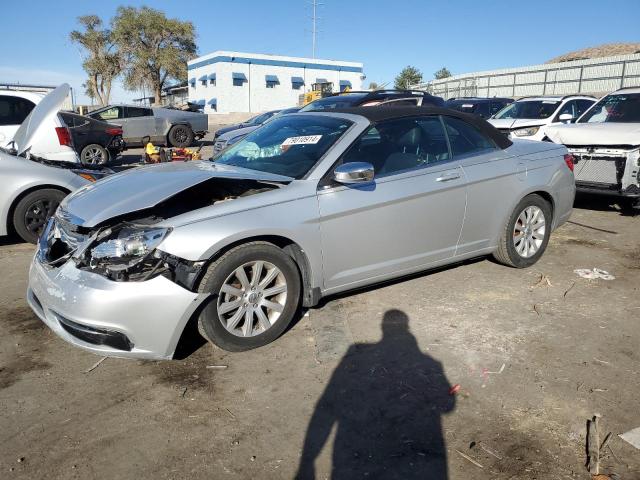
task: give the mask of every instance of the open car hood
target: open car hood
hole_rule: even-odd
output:
[[[546,130],[546,134],[553,142],[568,145],[587,145],[591,146],[602,145],[640,145],[640,123],[622,123],[604,122],[602,123],[580,123],[568,125],[562,125],[550,127]]]
[[[93,227],[109,219],[130,213],[151,208],[185,190],[213,178],[220,178],[285,183],[292,181],[290,177],[225,165],[218,165],[209,161],[193,161],[191,162],[178,162],[147,166],[110,176],[94,184],[81,188],[64,199],[60,206],[67,220],[84,227]]]
[[[14,145],[18,155],[20,155],[27,151],[32,145],[35,138],[40,133],[41,129],[47,125],[49,119],[57,114],[68,95],[70,91],[70,86],[66,83],[59,86],[45,96],[32,110],[22,123],[16,132],[13,139]]]

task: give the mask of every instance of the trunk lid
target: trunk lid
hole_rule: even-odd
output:
[[[17,151],[17,155],[21,155],[31,148],[37,136],[43,134],[43,128],[51,128],[51,120],[59,111],[70,91],[70,86],[66,83],[59,86],[45,96],[33,109],[21,124],[13,138],[14,146]]]

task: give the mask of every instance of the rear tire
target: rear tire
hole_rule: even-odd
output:
[[[35,244],[37,241],[48,220],[55,212],[59,204],[66,195],[66,193],[62,191],[54,189],[41,189],[30,193],[20,200],[16,206],[13,213],[13,225],[16,232],[23,240]]]
[[[551,231],[552,215],[551,204],[536,193],[523,198],[518,204],[504,226],[497,250],[493,254],[494,258],[499,262],[505,265],[517,268],[526,268],[536,263],[544,252],[548,243]]]
[[[81,163],[84,165],[93,165],[91,166],[103,165],[109,162],[111,157],[109,151],[101,145],[97,144],[91,144],[84,147],[81,152],[80,157]]]
[[[273,244],[261,240],[234,247],[209,266],[198,288],[199,293],[212,293],[211,300],[200,313],[198,329],[205,338],[226,351],[245,351],[263,346],[277,339],[286,329],[294,318],[300,303],[301,282],[300,273],[293,259]]]
[[[169,132],[168,137],[169,144],[174,147],[185,148],[191,146],[194,140],[194,133],[188,125],[177,125],[173,126]]]

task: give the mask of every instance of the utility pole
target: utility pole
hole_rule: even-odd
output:
[[[311,0],[312,12],[312,45],[312,58],[316,59],[316,54],[317,36],[318,32],[317,25],[319,18],[317,14],[318,12],[318,7],[324,5],[316,0]]]

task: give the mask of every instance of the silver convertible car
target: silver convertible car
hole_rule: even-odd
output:
[[[225,350],[238,351],[263,346],[279,337],[302,308],[314,306],[325,296],[490,253],[505,265],[521,268],[532,265],[542,256],[552,231],[570,217],[575,189],[571,158],[564,146],[546,142],[512,141],[481,119],[447,109],[397,106],[287,115],[268,123],[209,161],[163,164],[114,175],[80,189],[65,199],[42,235],[30,272],[27,301],[35,312],[57,335],[78,346],[101,355],[171,359],[186,324],[197,321],[202,335]]]

